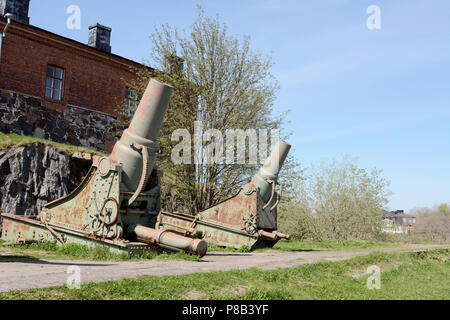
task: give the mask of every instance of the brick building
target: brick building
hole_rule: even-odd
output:
[[[144,68],[141,64],[111,53],[110,39],[112,30],[99,24],[89,26],[89,44],[81,43],[33,26],[29,24],[28,10],[30,0],[0,0],[0,32],[6,27],[7,19],[3,16],[7,13],[12,13],[14,17],[1,44],[0,68],[0,131],[38,137],[60,142],[81,145],[93,148],[109,150],[114,142],[117,106],[125,102],[132,107],[136,102],[136,96],[131,94],[125,85],[136,78],[132,70],[136,68]]]
[[[387,212],[387,214],[382,218],[385,222],[384,231],[390,233],[394,233],[407,234],[415,230],[416,220],[416,216],[406,215],[403,210],[398,210],[396,211]]]

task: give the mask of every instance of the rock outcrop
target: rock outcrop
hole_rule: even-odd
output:
[[[78,159],[58,152],[54,147],[38,143],[29,145],[13,148],[8,150],[0,151],[0,206],[3,211],[7,213],[28,216],[36,216],[47,202],[55,200],[68,194],[76,188],[81,182],[83,178],[87,173],[91,165],[90,161]]]

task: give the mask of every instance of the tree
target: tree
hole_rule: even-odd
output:
[[[247,137],[244,147],[248,152],[244,154],[245,163],[236,163],[239,157],[238,149],[234,142],[234,136],[230,133],[230,129],[238,129],[245,133],[256,129],[277,130],[281,129],[283,115],[274,117],[272,108],[278,88],[277,82],[269,71],[272,65],[271,57],[250,51],[250,37],[244,37],[240,40],[230,36],[226,25],[220,22],[218,16],[214,19],[206,17],[204,11],[199,7],[198,17],[184,36],[177,29],[166,24],[155,30],[151,37],[153,43],[152,60],[154,66],[161,71],[147,70],[139,72],[139,80],[130,86],[140,93],[150,77],[156,77],[174,86],[176,91],[164,123],[161,144],[164,150],[164,156],[160,157],[159,164],[164,170],[163,187],[163,206],[169,210],[182,207],[190,213],[196,213],[225,199],[233,193],[254,174],[264,157],[260,157],[256,162],[249,161],[251,151],[262,150],[261,143]],[[187,144],[194,153],[190,163],[176,163],[168,157],[181,142]],[[173,136],[176,129],[182,129],[193,137],[195,132],[194,121],[201,126],[197,131],[204,132],[215,132],[220,134],[201,137],[200,144],[207,143],[206,148],[197,148],[195,138],[185,142],[185,137]],[[231,149],[220,148],[221,137],[227,146],[233,145]],[[184,160],[189,150],[182,149]],[[201,162],[212,158],[216,161]]]
[[[416,231],[418,233],[424,233],[430,236],[432,241],[435,241],[437,239],[441,239],[445,241],[450,237],[450,209],[448,203],[443,203],[436,208],[432,210],[427,208],[422,210],[417,214]]]
[[[437,209],[438,212],[442,213],[446,214],[444,213],[449,213],[450,211],[449,205],[447,203],[443,203],[439,205]]]
[[[376,169],[369,171],[358,166],[355,160],[345,159],[341,162],[333,161],[329,163],[322,163],[317,166],[313,166],[307,170],[306,180],[297,180],[296,195],[289,203],[284,205],[280,213],[280,230],[290,232],[297,237],[318,240],[345,240],[355,238],[363,239],[372,238],[381,232],[382,224],[382,218],[385,213],[384,209],[387,204],[390,193],[387,189],[389,182],[380,176],[381,171]]]

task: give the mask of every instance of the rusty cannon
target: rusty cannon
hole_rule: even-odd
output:
[[[36,219],[28,218],[4,213],[2,239],[12,243],[56,241],[62,244],[77,243],[89,246],[107,246],[113,251],[130,253],[148,250],[156,246],[171,250],[180,250],[203,257],[208,249],[205,240],[191,237],[157,226],[158,216],[161,207],[160,190],[160,172],[155,165],[159,133],[173,91],[172,87],[152,79],[149,83],[129,127],[116,144],[110,156],[106,157],[94,156],[92,166],[81,184],[69,195],[46,204]]]
[[[277,231],[277,208],[281,198],[282,187],[277,191],[279,173],[291,148],[289,144],[279,139],[278,144],[274,147],[271,154],[250,182],[243,186],[236,195],[216,205],[201,212],[195,216],[185,214],[169,212],[161,212],[156,223],[157,228],[175,232],[192,237],[198,237],[210,243],[223,247],[232,247],[239,249],[246,247],[251,250],[258,248],[272,247],[281,239],[290,239],[290,236]]]

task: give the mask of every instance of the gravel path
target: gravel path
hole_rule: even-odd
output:
[[[312,251],[245,253],[212,252],[207,254],[200,262],[182,261],[152,261],[109,262],[75,261],[35,260],[17,258],[11,253],[0,253],[0,270],[0,292],[7,292],[13,290],[22,290],[34,288],[41,288],[64,285],[71,274],[67,270],[72,266],[79,266],[81,273],[81,283],[98,282],[142,275],[153,275],[157,276],[170,275],[177,275],[202,272],[236,269],[247,269],[253,267],[257,267],[261,269],[269,269],[293,267],[297,265],[327,260],[332,261],[349,259],[356,256],[367,255],[378,249],[371,250],[347,251]],[[439,247],[431,245],[415,245],[407,247],[409,251]],[[397,249],[383,250],[392,251]]]

